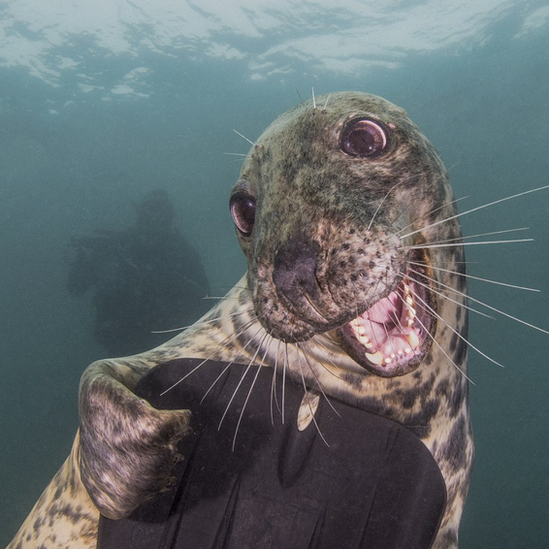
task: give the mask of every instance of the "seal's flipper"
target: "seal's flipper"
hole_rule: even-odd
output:
[[[303,395],[303,387],[287,379],[282,400],[282,378],[276,378],[276,397],[271,400],[272,369],[208,361],[168,392],[160,394],[203,362],[197,359],[183,359],[165,363],[151,370],[139,383],[137,393],[158,408],[187,408],[192,410],[194,436],[186,437],[180,449],[185,458],[178,466],[179,485],[171,491],[163,493],[139,508],[127,520],[113,521],[101,517],[97,549],[215,548],[234,549],[269,547],[277,549],[331,549],[335,547],[389,549],[428,549],[436,536],[446,503],[446,489],[440,470],[427,448],[413,433],[397,423],[336,401],[331,402],[338,413],[322,398],[313,421],[302,431],[298,430],[297,415]],[[270,403],[274,409],[271,420]]]

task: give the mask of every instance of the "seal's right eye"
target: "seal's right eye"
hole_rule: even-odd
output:
[[[230,198],[230,209],[233,220],[240,233],[244,236],[250,236],[252,232],[255,221],[256,203],[254,198],[248,194],[238,192]]]
[[[344,127],[341,137],[341,149],[346,153],[353,156],[366,157],[374,157],[380,154],[386,149],[388,141],[387,132],[381,124],[370,119],[362,118],[352,120]]]

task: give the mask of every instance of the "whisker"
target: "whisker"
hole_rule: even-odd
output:
[[[201,299],[204,300],[217,300],[217,301],[221,300],[232,301],[237,301],[239,296],[229,297],[225,295],[226,296],[205,296]]]
[[[420,324],[424,331],[431,339],[442,352],[452,365],[460,372],[463,377],[469,381],[472,385],[476,385],[459,366],[457,366],[453,360],[449,356],[439,343],[430,333],[423,323],[419,319],[417,315],[415,320]]]
[[[462,246],[490,245],[499,244],[517,243],[526,242],[531,242],[535,239],[531,238],[526,239],[519,239],[501,240],[493,241],[471,242],[461,242],[441,244],[426,244],[407,246],[402,246],[398,249],[406,249],[410,250],[432,248],[440,248]]]
[[[224,152],[223,154],[226,155],[234,156],[245,157],[248,155],[244,153],[225,152]]]
[[[418,299],[430,312],[440,320],[454,333],[463,341],[470,347],[482,356],[499,367],[504,368],[504,365],[498,362],[483,352],[463,336],[455,329],[440,315],[433,310],[427,303],[427,302],[420,297],[414,294],[414,298]]]
[[[331,359],[329,355],[329,349],[324,343],[318,340],[314,343],[323,350],[326,357],[329,363],[335,368],[339,370],[340,369]],[[343,380],[344,378],[336,373],[332,371],[325,365],[320,361],[319,364],[327,373],[331,375],[337,379]]]
[[[253,380],[241,409],[235,430],[232,445],[232,451],[234,451],[237,437],[240,425],[246,408],[254,387],[263,366],[259,365]],[[269,334],[265,333],[258,347],[257,351],[259,351]],[[262,363],[264,360],[267,352],[267,348],[266,348],[261,361]],[[252,361],[253,363],[257,355],[257,352]]]
[[[200,402],[202,404],[210,392],[222,377],[232,364],[236,363],[237,359],[241,356],[243,356],[244,352],[248,346],[253,341],[255,337],[261,330],[259,327],[258,329],[252,338],[251,337],[248,341],[237,354],[234,359],[230,361],[227,365],[212,383],[208,389],[203,396]],[[238,337],[252,325],[252,322],[248,322],[238,333],[234,334],[234,338]]]
[[[309,410],[311,414],[312,420],[316,428],[319,435],[328,448],[330,446],[324,436],[320,429],[315,417],[315,414],[309,402]],[[298,358],[298,363],[300,370],[301,378],[304,391],[305,396],[308,392],[302,368],[301,362]]]
[[[271,421],[272,425],[274,425],[274,413],[273,402],[275,403],[278,410],[281,414],[281,410],[276,392],[276,381],[278,369],[278,361],[280,350],[281,340],[277,340],[278,342],[277,349],[275,357],[275,364],[273,370],[273,375],[271,385],[270,403]]]
[[[209,360],[209,358],[205,358],[202,362],[199,363],[196,367],[166,389],[162,392],[160,396],[162,396],[171,390],[186,379],[193,373]],[[230,340],[238,337],[247,329],[254,323],[251,321],[244,326],[242,328],[238,333],[229,335],[222,340],[216,348],[222,347]],[[205,397],[221,376],[221,374],[214,382],[210,388],[204,396],[202,400],[204,400]],[[251,339],[242,349],[237,355],[237,358],[244,351],[246,347],[251,341]],[[229,363],[229,367],[234,361],[234,360]]]
[[[232,447],[232,451],[234,451],[237,437],[239,429],[243,416],[245,410],[252,392],[259,375],[261,371],[262,366],[257,366],[257,370],[243,405],[238,419],[233,438]]]
[[[222,319],[221,315],[220,317],[215,317],[215,318],[199,322],[194,323],[183,327],[174,328],[165,330],[154,330],[150,332],[156,334],[170,333],[178,331],[182,331],[192,327],[195,327],[207,324],[214,323]],[[243,315],[247,313],[253,312],[252,308],[243,311],[239,311],[231,313],[227,316],[236,316]]]
[[[480,237],[489,236],[508,233],[529,230],[529,227],[521,227],[523,228],[518,228],[503,230],[477,234],[452,238],[446,240],[438,241],[438,243],[452,242],[466,240]]]
[[[325,111],[328,104],[329,99],[331,98],[331,94],[330,93],[327,97],[323,107],[323,111],[324,109]]]
[[[400,185],[405,180],[401,180],[389,189],[389,190],[385,195],[378,205],[367,228],[367,232],[369,232],[374,221],[381,207],[393,189]]]
[[[221,419],[218,426],[218,430],[220,430],[224,420],[229,410],[231,405],[235,398],[242,384],[248,373],[252,367],[259,352],[261,347],[261,343],[263,342],[264,338],[263,338],[260,343],[251,359],[250,359],[247,367],[242,375],[240,380],[237,385],[228,403]],[[257,372],[255,377],[254,382],[258,375]]]
[[[317,109],[316,100],[314,89],[314,87],[312,87],[312,95],[313,109],[315,110]]]
[[[419,285],[431,291],[437,295],[449,301],[465,308],[470,311],[487,318],[495,321],[495,318],[483,312],[473,308],[471,306],[461,303],[442,293],[436,290],[427,284],[425,284],[418,280],[414,278],[414,283]],[[423,274],[422,276],[434,282],[434,283],[438,283],[438,281],[434,279]],[[459,295],[460,295],[468,299],[468,295],[462,292],[454,291]],[[409,271],[416,273],[418,273],[412,269]],[[407,274],[402,272],[400,274],[404,276]]]
[[[256,144],[256,143],[252,141],[239,132],[237,130],[233,129],[234,132],[249,143],[253,146],[257,145]]]
[[[242,375],[240,380],[235,389],[226,407],[224,412],[218,425],[218,431],[220,430],[224,420],[237,393],[252,366],[253,360],[251,360]]]
[[[461,201],[469,198],[469,196],[466,196],[447,202],[429,211],[426,215],[431,215],[436,212],[449,206],[454,204],[454,205]],[[400,232],[404,231],[413,225],[415,223],[411,223],[406,226],[395,233],[397,236]],[[414,204],[412,202],[405,207],[408,209]],[[406,238],[404,236],[399,238]]]
[[[456,294],[464,296],[470,300],[479,304],[489,309],[515,321],[519,323],[529,327],[546,334],[549,335],[549,331],[534,325],[492,306],[473,297],[458,291],[451,287],[442,283],[443,282],[438,282],[438,284],[446,288],[450,291]],[[409,270],[421,276],[425,276],[424,274],[416,272],[412,269]]]
[[[403,239],[428,229],[449,221],[492,206],[512,199],[549,188],[549,185],[545,185],[540,187],[519,193],[473,208],[466,211],[435,222],[431,224],[401,236],[400,238]]]
[[[198,365],[185,375],[173,384],[168,388],[163,391],[159,396],[163,396],[174,388],[186,379],[201,367],[208,361],[207,357],[206,359],[202,360]]]
[[[309,370],[315,378],[318,388],[328,404],[337,416],[342,417],[332,404],[330,400],[326,394],[318,377],[311,365],[308,358],[303,350],[297,342],[296,344],[297,349],[302,353],[304,359],[308,366]]]
[[[533,288],[521,286],[494,280],[476,276],[451,270],[433,266],[431,265],[430,267],[435,270],[452,274],[492,284],[522,290],[534,292],[540,292],[540,290]],[[426,265],[418,262],[408,261],[409,264],[423,267]]]
[[[289,366],[289,360],[287,347],[287,343],[284,341],[284,349],[285,353],[283,367],[282,391],[281,402],[281,420],[282,424],[285,424],[285,394],[286,376],[287,366]]]

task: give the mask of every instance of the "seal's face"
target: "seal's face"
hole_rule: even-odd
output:
[[[431,227],[437,221],[453,214],[450,186],[436,152],[401,109],[377,97],[358,93],[340,93],[322,109],[315,108],[311,102],[300,105],[277,120],[267,129],[250,152],[232,194],[230,206],[241,244],[249,262],[249,280],[256,316],[273,337],[289,342],[304,341],[319,333],[329,333],[355,363],[373,373],[386,377],[405,374],[418,367],[430,349],[436,326],[437,300],[431,280],[437,275],[429,269],[433,259],[428,248],[419,247],[435,238],[459,238],[457,224]]]

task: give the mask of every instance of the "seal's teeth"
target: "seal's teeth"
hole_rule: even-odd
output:
[[[406,337],[412,348],[412,349],[416,349],[419,345],[420,344],[420,340],[417,334],[413,331],[411,331]]]
[[[384,362],[384,358],[383,354],[379,351],[378,350],[375,354],[365,353],[365,357],[371,362],[376,365],[380,365]]]
[[[371,349],[374,345],[366,335],[366,330],[365,326],[361,324],[356,319],[350,322],[351,327],[355,336],[361,345],[362,345],[368,349]]]

